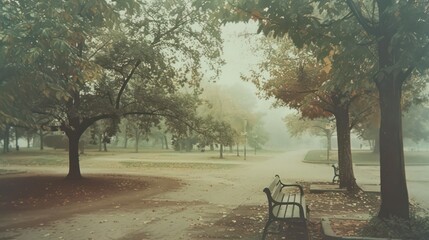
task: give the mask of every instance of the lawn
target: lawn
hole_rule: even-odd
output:
[[[112,148],[106,152],[95,149],[86,149],[84,154],[80,154],[80,162],[82,167],[103,167],[114,164],[115,167],[134,168],[159,168],[214,169],[229,169],[241,164],[258,161],[263,161],[273,156],[280,154],[280,152],[268,150],[260,151],[255,155],[253,151],[248,152],[246,161],[243,160],[243,155],[242,151],[238,157],[235,151],[225,151],[223,159],[219,159],[219,151],[211,151],[201,152],[197,151],[187,152],[179,152],[171,150],[153,149],[141,149],[137,154],[134,149]],[[38,149],[25,149],[18,151],[12,151],[8,153],[0,153],[0,167],[13,166],[31,166],[42,167],[46,166],[59,167],[68,167],[68,152],[64,150],[56,150],[48,148],[42,151]]]
[[[67,166],[68,162],[68,152],[61,150],[43,150],[45,151],[35,150],[31,151],[26,149],[27,150],[16,152],[15,151],[8,153],[4,154],[0,154],[0,166],[12,165],[35,166]]]
[[[331,164],[336,163],[338,158],[337,155],[337,151],[330,151],[330,158],[327,162],[327,150],[309,150],[304,159],[304,162],[310,163],[327,164]],[[352,152],[353,163],[357,165],[379,165],[379,155],[370,151],[354,150]],[[405,164],[410,166],[413,165],[429,165],[429,152],[425,151],[405,151]]]

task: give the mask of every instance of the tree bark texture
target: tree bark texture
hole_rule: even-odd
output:
[[[40,150],[44,150],[44,134],[42,130],[41,129],[39,133],[40,141]]]
[[[16,151],[20,151],[19,150],[18,139],[19,141],[18,131],[17,127],[14,127],[15,131],[15,143]]]
[[[399,69],[395,67],[398,56],[395,55],[399,50],[392,46],[393,39],[398,30],[398,17],[390,9],[394,3],[393,1],[378,1],[379,15],[379,25],[377,35],[377,43],[379,67],[379,72],[375,80],[379,94],[381,119],[380,126],[380,167],[381,189],[381,205],[378,215],[380,218],[397,217],[407,219],[409,218],[409,202],[406,182],[404,158],[402,128],[402,113],[401,108],[402,86],[406,76],[402,73],[403,69]]]
[[[167,137],[166,135],[162,136],[164,137],[165,145],[165,149],[169,149],[169,147]]]
[[[347,188],[348,191],[354,191],[358,190],[358,188],[354,174],[353,167],[351,151],[350,128],[349,110],[347,106],[342,107],[344,108],[338,108],[335,114],[336,122],[337,134],[338,154],[339,176],[340,188]]]
[[[69,145],[69,172],[67,176],[67,179],[80,179],[82,178],[80,170],[79,155],[79,144],[80,134],[75,130],[70,130],[66,132],[67,137],[68,135]]]
[[[401,100],[401,84],[392,77],[392,80],[383,82],[379,84],[380,104],[381,114],[380,137],[380,167],[381,189],[381,205],[378,217],[385,218],[393,216],[409,219],[409,207],[408,192],[406,182],[404,157],[402,131]]]
[[[6,124],[5,130],[5,134],[3,144],[4,142],[3,151],[4,153],[9,152],[9,143],[10,135],[9,137],[10,133],[10,127],[7,125]]]

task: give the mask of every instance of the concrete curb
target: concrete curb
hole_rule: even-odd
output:
[[[323,236],[325,240],[336,240],[340,239],[349,240],[401,240],[399,239],[378,238],[362,237],[345,237],[336,235],[334,231],[332,229],[329,218],[322,218],[321,223]]]

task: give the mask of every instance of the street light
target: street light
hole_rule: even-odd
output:
[[[244,130],[243,134],[245,139],[244,144],[244,160],[246,160],[246,153],[247,137],[247,119],[245,119],[244,122]]]

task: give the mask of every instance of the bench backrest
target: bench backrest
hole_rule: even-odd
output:
[[[280,193],[281,193],[282,187],[281,181],[278,175],[276,175],[269,187],[269,191],[271,192],[271,196],[274,200],[279,201],[277,200],[276,200]]]

